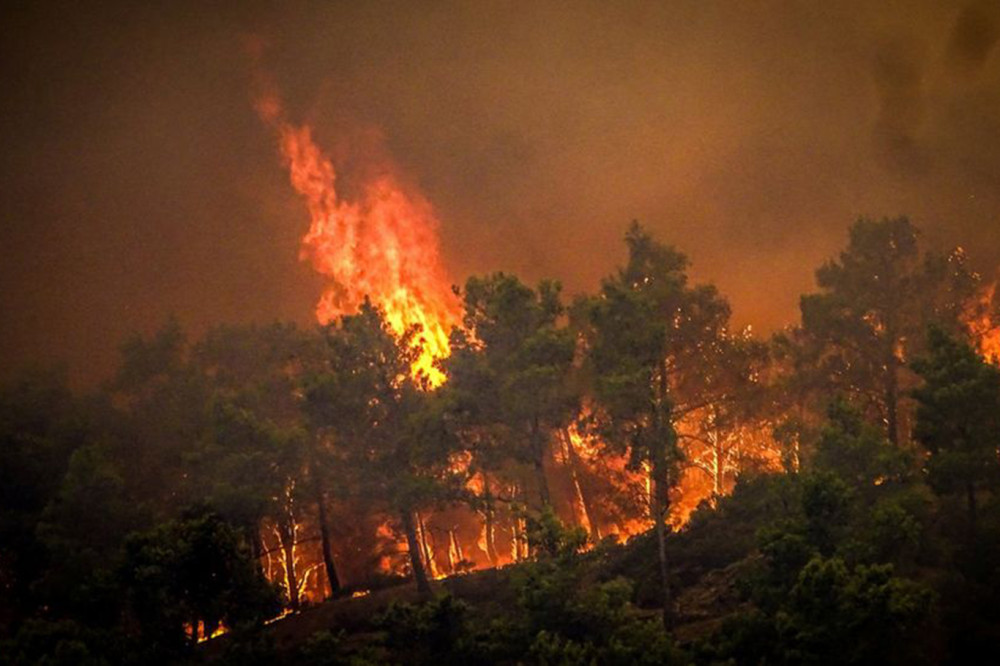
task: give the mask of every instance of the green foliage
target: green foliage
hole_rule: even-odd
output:
[[[661,622],[639,612],[631,603],[634,593],[633,582],[620,576],[605,580],[593,579],[593,563],[602,561],[604,554],[600,548],[587,554],[577,552],[585,537],[581,530],[564,528],[548,511],[537,522],[537,531],[546,545],[532,547],[537,559],[521,565],[512,573],[511,583],[516,596],[516,608],[488,627],[474,632],[474,646],[481,659],[492,662],[514,661],[541,664],[573,664],[684,663],[664,630]]]
[[[398,339],[379,311],[367,302],[356,315],[342,317],[338,324],[327,327],[328,356],[323,371],[307,379],[306,406],[312,424],[337,442],[339,456],[360,487],[355,489],[373,498],[380,498],[395,510],[412,510],[420,504],[441,498],[450,448],[454,440],[448,427],[443,402],[435,395],[421,390],[419,383],[410,377],[410,367],[415,357],[410,334]]]
[[[47,507],[59,493],[60,485],[76,450],[90,439],[91,425],[87,423],[82,407],[69,392],[62,377],[54,373],[37,373],[0,388],[0,590],[0,621],[5,613],[30,614],[39,603],[32,590],[32,584],[46,569],[48,555],[43,540],[38,537],[37,528]]]
[[[590,641],[578,642],[544,630],[539,632],[530,649],[531,662],[543,666],[587,666],[596,665],[629,666],[633,665],[648,666],[678,665],[688,663],[684,654],[674,646],[658,623],[646,621],[638,621],[625,624],[615,630],[604,645],[596,645]]]
[[[12,639],[0,642],[0,663],[4,666],[108,666],[123,662],[128,653],[122,649],[125,642],[122,636],[114,630],[100,630],[84,627],[70,620],[52,621],[33,619],[24,623]]]
[[[942,603],[951,638],[949,649],[956,660],[971,661],[1000,644],[999,617],[995,610],[1000,602],[1000,510],[996,493],[1000,486],[1000,463],[997,456],[997,444],[1000,440],[1000,370],[984,361],[969,346],[940,330],[932,329],[929,334],[930,343],[927,355],[913,364],[926,383],[914,393],[918,403],[916,437],[927,449],[926,473],[930,487],[940,499],[938,542],[944,546],[940,557],[948,572]]]
[[[538,664],[576,664],[683,663],[679,653],[667,636],[658,618],[643,617],[628,603],[633,594],[633,583],[623,578],[583,585],[579,572],[573,572],[573,566],[558,567],[537,566],[518,583],[520,615],[506,635],[515,638],[508,648],[510,656],[515,658],[522,647],[516,640],[530,641],[526,651]]]
[[[386,663],[385,655],[374,646],[365,646],[360,649],[350,646],[344,632],[334,633],[328,630],[320,630],[311,635],[295,652],[291,663],[313,666],[378,666]]]
[[[919,403],[915,436],[931,453],[927,466],[930,483],[935,490],[942,493],[967,493],[972,497],[979,489],[1000,487],[1000,461],[997,456],[997,444],[1000,440],[1000,369],[985,362],[969,346],[954,339],[939,329],[931,329],[929,355],[915,362],[914,367],[925,380],[925,385],[913,392]]]
[[[603,280],[599,296],[578,301],[574,308],[574,319],[587,345],[586,365],[596,403],[603,415],[597,422],[608,443],[630,453],[637,464],[644,460],[660,466],[664,475],[680,460],[673,424],[684,409],[708,400],[712,389],[703,381],[706,353],[723,334],[729,315],[729,306],[712,286],[689,286],[686,271],[689,262],[683,254],[654,240],[638,223],[633,223],[625,237],[629,252],[628,263],[615,275]]]
[[[447,397],[428,391],[424,379],[411,377],[411,367],[418,353],[412,343],[415,329],[398,338],[381,312],[366,300],[356,315],[345,316],[326,328],[327,356],[321,371],[307,379],[305,409],[319,436],[335,441],[337,459],[350,474],[345,484],[376,506],[397,516],[407,540],[411,570],[422,596],[429,597],[430,591],[419,548],[413,514],[419,508],[461,498],[460,480],[450,469],[450,456],[458,443],[446,409]]]
[[[151,654],[175,654],[191,641],[185,638],[185,627],[197,627],[200,621],[208,634],[221,624],[233,629],[251,627],[280,612],[279,592],[264,578],[251,558],[243,536],[213,513],[198,511],[145,532],[133,534],[127,539],[121,577],[129,614],[135,623],[143,644]]]
[[[906,451],[892,445],[881,431],[865,421],[859,411],[842,398],[836,398],[827,410],[827,424],[822,428],[813,464],[815,468],[831,472],[859,491],[865,493],[886,483],[897,484],[905,482],[913,468],[913,463]]]
[[[787,643],[788,656],[802,655],[803,660],[816,662],[860,664],[877,662],[889,663],[894,655],[899,655],[901,642],[914,637],[928,615],[931,593],[923,585],[893,576],[892,565],[870,566],[859,565],[850,571],[840,559],[826,560],[815,558],[804,567],[791,591],[787,614],[778,617],[778,632]]]
[[[825,664],[920,663],[920,630],[928,626],[933,595],[926,586],[894,575],[892,565],[860,565],[850,568],[841,559],[816,556],[799,566],[796,574],[773,589],[774,595],[761,609],[740,614],[723,626],[716,639],[702,648],[715,660],[734,659],[736,663]]]
[[[818,664],[920,663],[921,630],[929,625],[933,594],[925,585],[894,575],[892,565],[860,565],[850,568],[839,558],[813,557],[801,564],[806,551],[792,534],[773,541],[768,553],[775,574],[755,590],[758,607],[731,618],[713,639],[701,647],[712,660],[733,659],[735,663]]]
[[[565,558],[570,557],[579,552],[585,545],[587,541],[587,533],[582,527],[567,527],[559,520],[551,506],[545,506],[538,515],[528,515],[526,519],[527,525],[526,534],[530,553],[537,558]]]
[[[513,605],[495,609],[470,606],[447,595],[419,605],[395,602],[375,618],[374,625],[383,632],[382,645],[389,651],[384,660],[416,663],[641,664],[680,664],[686,661],[658,622],[632,607],[633,582],[621,577],[604,580],[592,580],[600,554],[581,555],[577,550],[581,535],[560,526],[556,519],[540,520],[540,527],[550,534],[551,550],[534,549],[538,557],[511,570],[510,584],[514,597]]]
[[[554,433],[567,426],[577,414],[580,396],[571,379],[576,346],[573,332],[560,324],[564,309],[560,301],[560,284],[544,281],[534,290],[512,276],[496,273],[485,277],[471,277],[462,292],[464,306],[463,329],[456,329],[451,336],[452,355],[441,364],[450,379],[444,390],[449,396],[452,412],[459,420],[460,430],[472,453],[475,468],[494,474],[512,475],[511,463],[530,466],[533,475],[527,480],[536,487],[540,505],[551,502],[544,466],[548,443]]]
[[[374,625],[386,631],[386,643],[389,647],[397,649],[413,649],[419,646],[425,651],[428,658],[453,654],[460,654],[464,646],[460,643],[466,639],[468,628],[467,624],[468,606],[446,594],[420,605],[392,602],[386,610],[374,619]]]
[[[871,423],[878,423],[893,444],[908,439],[908,423],[911,417],[911,404],[906,394],[917,382],[903,360],[922,353],[926,326],[935,322],[952,330],[960,330],[962,312],[977,287],[980,278],[966,266],[961,251],[946,257],[921,251],[918,229],[905,217],[878,220],[860,219],[850,229],[848,246],[837,259],[829,261],[815,272],[820,292],[802,296],[800,303],[802,318],[798,371],[808,392],[825,402],[832,390],[841,392],[862,410]]]
[[[685,663],[687,657],[649,609],[664,607],[698,663],[777,664],[969,662],[1000,647],[1000,371],[963,342],[963,316],[988,314],[967,302],[981,283],[958,252],[948,257],[922,253],[916,228],[902,218],[854,224],[846,250],[817,271],[819,292],[802,297],[802,328],[779,335],[770,347],[729,329],[729,306],[713,287],[689,284],[687,257],[634,224],[627,233],[628,260],[592,297],[579,299],[568,318],[554,281],[531,287],[502,273],[470,279],[463,288],[464,328],[451,334],[452,356],[440,364],[449,382],[435,391],[412,373],[414,330],[398,336],[371,302],[322,329],[302,330],[288,324],[219,327],[190,343],[174,320],[150,338],[134,337],[123,346],[121,370],[95,398],[74,397],[57,375],[35,375],[0,389],[0,664],[151,664],[200,660],[189,627],[226,625],[230,633],[205,652],[222,664],[526,663],[595,664]],[[280,610],[280,593],[260,573],[261,525],[275,526],[288,553],[294,526],[323,543],[327,576],[335,588],[334,551],[355,561],[346,577],[354,590],[382,555],[399,556],[398,537],[375,533],[388,515],[407,538],[411,569],[419,582],[424,563],[414,517],[463,500],[501,529],[513,515],[531,558],[503,571],[440,584],[467,598],[437,597],[423,580],[421,604],[393,603],[381,614],[287,647],[262,623]],[[559,521],[569,471],[581,494],[613,487],[629,470],[598,480],[601,461],[562,460],[548,450],[578,417],[606,448],[650,475],[651,496],[599,497],[590,521],[596,542],[617,502],[639,511],[648,498],[657,530],[621,545],[588,542],[584,531]],[[667,534],[671,497],[686,463],[709,472],[716,491],[734,490],[700,506],[683,529]],[[727,443],[757,429],[772,432],[781,445],[785,473],[761,474],[751,450],[726,451]],[[542,501],[525,512],[534,484]],[[313,621],[304,614],[286,627]]]

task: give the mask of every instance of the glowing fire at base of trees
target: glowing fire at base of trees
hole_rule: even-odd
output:
[[[311,223],[300,255],[333,282],[320,299],[316,313],[320,324],[336,323],[340,316],[354,312],[366,298],[379,308],[397,336],[415,330],[413,343],[419,352],[412,371],[427,378],[432,386],[441,386],[446,377],[437,364],[450,356],[449,332],[460,320],[460,307],[447,283],[438,255],[437,222],[430,205],[418,194],[403,188],[387,164],[357,189],[356,199],[350,202],[338,193],[336,167],[315,143],[311,128],[289,124],[277,95],[262,95],[257,104],[259,115],[276,130],[293,187],[306,201]],[[591,420],[586,411],[550,431],[535,455],[536,474],[511,483],[521,473],[513,469],[474,470],[478,462],[468,456],[452,464],[452,473],[466,476],[465,491],[475,498],[479,509],[457,503],[426,507],[413,513],[415,542],[428,577],[436,579],[486,567],[503,566],[527,557],[525,508],[548,502],[565,522],[583,527],[593,544],[607,536],[626,539],[650,528],[655,489],[650,461],[638,461],[578,426]],[[759,411],[753,417],[727,407],[736,393],[756,390],[763,357],[748,333],[730,334],[723,319],[718,338],[689,359],[680,354],[674,362],[713,367],[727,354],[740,359],[748,374],[742,378],[721,366],[714,368],[715,395],[700,405],[693,393],[690,406],[682,405],[675,424],[682,461],[678,479],[666,499],[669,525],[679,529],[702,501],[714,503],[731,489],[738,474],[751,470],[775,470],[790,462],[772,435],[782,416]],[[290,544],[275,525],[265,558],[269,577],[295,589],[293,600],[319,601],[328,594],[329,584],[320,581],[323,558],[312,521],[292,523]],[[978,303],[965,314],[966,325],[986,355],[1000,351],[1000,329],[993,324],[992,288],[982,291]],[[406,575],[411,569],[404,537],[388,518],[378,528],[382,538],[376,568],[384,574]],[[498,283],[472,282],[466,297],[466,316],[475,319],[477,290],[515,288],[500,276]],[[483,350],[490,331],[463,330],[468,351]],[[862,318],[882,336],[886,328],[873,311]],[[683,396],[688,387],[679,382],[669,388]],[[649,276],[632,286],[642,290],[649,282]],[[685,324],[680,317],[673,324],[680,330]]]

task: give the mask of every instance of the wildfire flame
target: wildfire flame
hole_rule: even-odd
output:
[[[439,224],[430,202],[411,188],[404,187],[395,170],[388,164],[361,182],[345,188],[332,159],[316,143],[311,126],[290,123],[279,97],[262,77],[263,93],[257,96],[255,107],[261,119],[275,131],[292,187],[304,198],[310,217],[309,231],[302,238],[300,257],[330,281],[316,307],[316,317],[322,325],[355,311],[366,297],[382,310],[396,334],[416,330],[414,345],[420,350],[412,372],[438,387],[445,379],[434,363],[449,354],[448,331],[460,321],[460,306],[441,265],[437,232]],[[609,534],[624,538],[646,531],[651,525],[647,509],[650,490],[648,470],[632,470],[625,455],[611,455],[595,438],[569,426],[551,443],[555,449],[564,449],[562,464],[553,466],[554,476],[563,478],[560,505],[569,505],[564,517],[584,527],[595,541]],[[506,565],[528,557],[525,518],[508,508],[490,509],[489,519],[468,509],[436,510],[417,515],[420,554],[430,577],[441,578],[475,568]],[[289,568],[297,571],[299,598],[316,601],[323,588],[309,585],[310,573],[318,573],[319,563],[313,552],[310,565],[300,562],[293,544],[290,564],[281,548],[266,551],[268,577],[279,580]],[[672,507],[671,523],[679,528],[700,500],[726,491],[715,474],[715,487],[706,482],[704,472],[690,469]],[[587,501],[595,483],[608,495],[608,488],[637,501],[620,504]],[[469,490],[482,497],[489,481],[482,471],[469,479]],[[391,555],[382,555],[378,567],[383,573],[399,572],[399,561]],[[517,485],[494,488],[493,492],[508,499],[523,496]],[[379,536],[390,541],[395,536],[387,520],[378,527]],[[453,472],[468,472],[469,460],[453,460]],[[1000,329],[992,328],[994,349],[1000,352]],[[366,596],[368,589],[353,591],[352,598]],[[727,471],[715,456],[713,469]],[[479,521],[481,529],[467,529],[470,521]]]
[[[397,335],[414,328],[417,333],[414,344],[421,350],[412,370],[426,376],[433,387],[445,380],[434,361],[449,355],[448,332],[459,321],[458,302],[446,278],[439,258],[438,221],[430,204],[422,196],[403,187],[390,167],[361,185],[355,199],[348,202],[337,190],[337,173],[331,159],[316,145],[309,125],[296,126],[286,120],[280,99],[274,94],[261,95],[256,105],[259,116],[278,132],[281,150],[293,187],[306,201],[312,224],[302,240],[300,259],[310,261],[315,269],[332,280],[316,307],[317,320],[324,325],[342,314],[354,312],[367,296],[383,313]]]
[[[996,363],[1000,362],[1000,324],[996,320],[997,310],[995,306],[995,300],[997,283],[994,282],[983,289],[978,300],[968,310],[966,316],[966,323],[981,355],[989,361]]]

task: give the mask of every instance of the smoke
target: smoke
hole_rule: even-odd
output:
[[[900,40],[895,40],[881,45],[874,56],[873,77],[879,96],[879,112],[874,128],[874,138],[877,148],[888,162],[890,167],[900,171],[921,171],[927,157],[920,154],[919,145],[919,135],[925,116],[923,83],[924,65],[916,49]]]
[[[690,255],[697,278],[714,281],[732,301],[736,319],[765,331],[796,320],[798,295],[812,288],[812,270],[844,245],[847,226],[859,216],[909,214],[931,243],[962,244],[986,271],[1000,262],[1000,60],[996,47],[1000,17],[994,2],[881,1],[728,3],[627,1],[564,3],[241,3],[225,8],[183,2],[153,10],[127,2],[98,14],[81,7],[39,4],[0,15],[0,53],[5,79],[0,128],[0,311],[0,364],[9,369],[25,359],[71,358],[80,377],[97,378],[114,364],[115,342],[131,330],[149,331],[173,311],[194,333],[217,321],[292,319],[308,323],[325,281],[296,259],[308,222],[275,157],[273,140],[251,104],[256,85],[246,63],[245,34],[259,34],[269,45],[259,57],[282,87],[290,118],[314,128],[314,139],[331,157],[349,199],[371,178],[372,160],[352,160],[360,142],[379,143],[436,210],[446,271],[458,282],[473,271],[510,270],[525,278],[560,277],[569,293],[592,290],[623,256],[622,232],[633,217]]]
[[[965,6],[956,19],[947,48],[947,57],[950,68],[957,73],[970,76],[979,72],[987,61],[1000,35],[1000,26],[998,26],[998,6],[995,2],[981,1]]]

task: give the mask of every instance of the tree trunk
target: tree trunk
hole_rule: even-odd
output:
[[[662,618],[664,628],[668,631],[672,629],[673,621],[672,595],[670,586],[669,565],[667,557],[666,540],[666,517],[669,507],[669,500],[667,496],[669,489],[669,481],[663,478],[662,461],[658,461],[653,467],[654,473],[652,481],[652,516],[655,525],[661,581],[661,589],[663,605]]]
[[[412,511],[405,509],[402,513],[402,521],[407,541],[411,565],[419,596],[425,601],[431,598],[431,590],[420,552],[420,545],[417,535]]]
[[[290,609],[298,610],[300,604],[294,558],[294,536],[295,530],[293,521],[290,516],[287,520],[281,522],[278,527],[279,537],[283,555],[286,582]]]
[[[248,540],[252,558],[255,566],[259,572],[264,573],[264,566],[261,560],[264,556],[265,550],[260,528],[260,521],[256,521],[246,526]]]
[[[439,570],[436,563],[433,549],[430,544],[429,533],[424,519],[420,512],[416,512],[416,520],[417,534],[428,575],[432,578],[437,578],[439,574]]]
[[[517,510],[512,506],[509,511],[512,561],[517,562],[528,558],[528,546],[523,527],[523,520],[520,514],[520,510]],[[516,499],[519,503],[523,499],[521,490],[515,483],[511,488],[511,497]]]
[[[448,530],[449,538],[449,556],[451,571],[452,574],[459,573],[459,568],[464,559],[464,554],[456,534],[457,525],[453,528]]]
[[[670,586],[669,564],[667,559],[666,540],[666,519],[669,508],[670,472],[670,461],[667,457],[668,451],[668,436],[673,435],[668,394],[669,390],[667,360],[662,361],[658,386],[658,404],[656,410],[657,439],[654,450],[651,468],[653,475],[651,490],[653,497],[652,507],[654,515],[662,589],[663,608],[662,617],[664,628],[668,631],[672,630],[673,622],[673,604]]]
[[[565,443],[570,464],[571,473],[573,482],[578,494],[583,513],[585,517],[592,541],[596,544],[601,538],[601,534],[592,510],[589,495],[585,490],[579,479],[579,471],[582,467],[582,464],[574,446],[568,428],[564,428],[562,433]]]
[[[531,442],[533,463],[537,480],[541,502],[543,507],[551,505],[551,498],[550,491],[545,473],[544,466],[545,449],[538,418],[534,417],[530,436]]]
[[[712,506],[716,507],[722,491],[723,481],[722,474],[723,472],[724,458],[720,451],[722,444],[717,432],[715,433],[712,450],[713,458],[713,487]]]
[[[499,558],[496,550],[495,535],[495,512],[492,495],[487,474],[483,473],[484,495],[484,522],[486,553],[491,563],[496,566]]]
[[[333,556],[325,502],[325,496],[318,480],[315,483],[316,501],[318,509],[318,516],[324,565],[330,590],[330,597],[336,596],[340,591],[340,583]]]
[[[309,468],[314,499],[317,506],[318,519],[320,532],[322,555],[331,597],[336,596],[340,591],[340,583],[333,556],[326,506],[326,501],[325,493],[314,456],[311,454]]]

